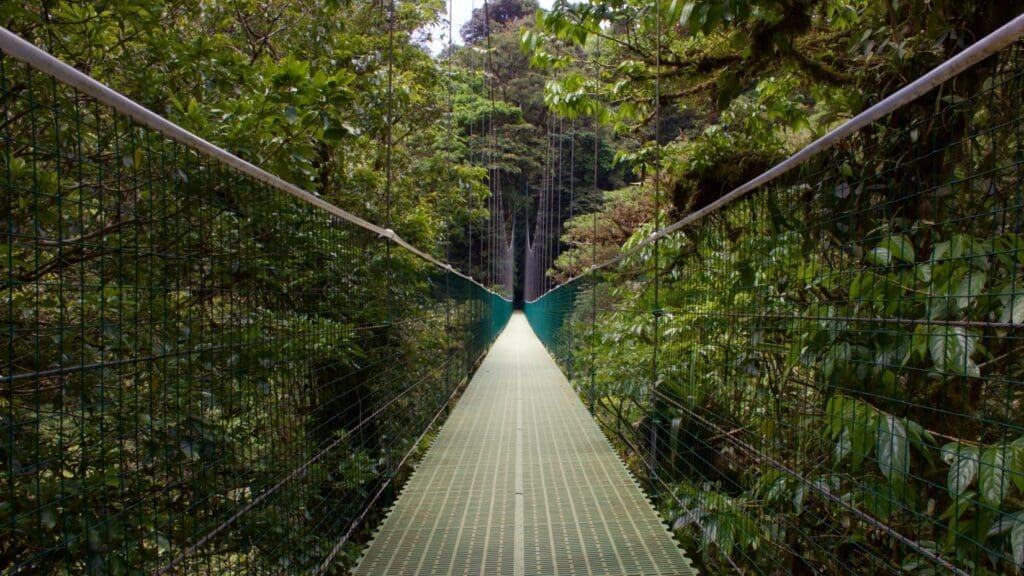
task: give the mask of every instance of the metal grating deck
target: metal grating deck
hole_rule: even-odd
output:
[[[360,576],[501,575],[683,576],[696,573],[538,339],[521,313],[516,313],[492,349],[353,573]]]

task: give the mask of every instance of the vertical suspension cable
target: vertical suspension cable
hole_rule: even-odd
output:
[[[537,252],[534,275],[535,289],[535,298],[540,297],[542,290],[542,273],[545,254],[547,206],[546,202],[547,198],[550,137],[550,112],[545,121],[544,146],[540,187],[538,193],[538,218],[537,222],[538,234],[535,238],[538,242],[534,245]]]
[[[555,119],[553,115],[549,118],[548,145],[548,161],[547,184],[545,191],[545,226],[543,267],[540,272],[541,282],[541,295],[546,294],[550,286],[547,275],[551,260],[551,244],[553,200],[554,174],[555,170],[554,145],[554,131]]]
[[[448,0],[447,43],[446,65],[447,71],[446,86],[447,108],[445,150],[445,164],[449,187],[454,184],[455,180],[452,176],[452,151],[451,146],[453,130],[453,65],[453,6],[454,0]],[[451,335],[452,331],[451,320],[451,287],[452,271],[445,271],[445,359],[446,391],[451,393],[455,386],[455,379],[452,370],[453,363]],[[451,238],[454,221],[454,209],[447,214],[445,244],[445,263],[451,263]]]
[[[548,206],[550,183],[550,116],[545,127],[545,143],[541,187],[539,193],[539,197],[541,209],[539,213],[540,218],[537,223],[541,226],[538,260],[538,268],[536,272],[537,291],[536,297],[541,297],[544,292],[544,273],[546,265],[549,223]]]
[[[389,0],[387,16],[388,36],[386,96],[385,149],[385,211],[384,218],[385,228],[389,230],[393,228],[391,209],[393,180],[393,129],[394,107],[393,94],[394,58],[395,0]],[[391,346],[393,319],[392,268],[392,239],[387,237],[385,247],[385,322],[388,327],[385,332],[385,351],[384,380],[389,383],[391,378]],[[385,441],[384,446],[384,480],[389,487],[396,471],[390,457],[389,448]]]
[[[545,200],[545,236],[543,268],[541,272],[542,285],[541,290],[541,295],[546,294],[550,287],[547,275],[551,260],[551,245],[553,206],[553,192],[555,177],[555,156],[554,151],[556,118],[553,114],[549,120],[548,145],[548,163],[547,182]]]
[[[528,201],[525,208],[524,246],[525,252],[525,268],[523,276],[523,293],[524,303],[533,299],[533,271],[534,253],[533,246],[535,241],[536,221],[536,216],[532,227],[529,218],[532,209]],[[524,188],[524,196],[529,202],[530,198],[530,191],[529,182],[526,182]]]
[[[534,294],[535,300],[540,294],[540,276],[539,271],[542,265],[543,257],[544,236],[545,192],[547,184],[547,140],[548,136],[547,127],[548,118],[545,118],[544,146],[541,167],[540,180],[537,195],[537,205],[534,240],[533,245],[535,253],[533,274]]]
[[[561,227],[562,223],[562,197],[564,190],[564,166],[563,162],[564,126],[564,118],[559,118],[558,129],[557,175],[556,210],[552,255],[552,268],[560,252]]]
[[[486,62],[485,77],[490,107],[490,113],[488,117],[488,135],[490,139],[487,162],[488,181],[490,194],[488,201],[488,215],[489,227],[487,240],[489,257],[487,264],[488,286],[493,290],[496,280],[496,248],[501,242],[497,238],[497,212],[499,203],[498,199],[500,192],[497,167],[495,163],[497,142],[495,126],[495,120],[496,110],[494,92],[494,86],[495,78],[493,70],[491,31],[488,0],[483,3],[485,22],[486,50],[487,57]]]
[[[569,163],[569,201],[568,208],[569,216],[567,222],[571,222],[573,217],[574,176],[575,170],[575,118],[570,123],[570,140]],[[573,322],[569,319],[568,327],[567,368],[568,372],[567,376],[571,383],[574,362],[573,347]]]
[[[533,243],[533,263],[532,270],[533,298],[536,299],[540,293],[540,284],[539,271],[543,257],[544,213],[545,208],[544,199],[544,193],[546,189],[547,167],[547,118],[545,118],[543,156],[541,160],[541,173],[537,191]]]
[[[502,277],[503,239],[505,235],[503,227],[503,204],[500,183],[500,171],[497,163],[498,159],[497,116],[495,89],[496,77],[493,64],[489,1],[485,0],[483,6],[485,25],[486,60],[482,66],[490,113],[481,118],[481,136],[486,139],[486,151],[482,159],[486,166],[489,195],[487,202],[488,222],[486,233],[480,239],[481,244],[480,255],[482,266],[484,255],[484,246],[486,242],[487,254],[486,272],[489,286],[497,288],[496,284],[504,283]]]
[[[393,148],[393,81],[394,47],[394,20],[395,0],[389,0],[387,13],[388,39],[388,46],[386,70],[386,111],[385,134],[385,209],[384,220],[386,228],[392,229],[391,212],[391,201],[393,170],[392,160]]]
[[[569,187],[569,220],[571,221],[574,216],[574,208],[573,204],[574,200],[575,150],[576,126],[576,121],[573,119],[570,126],[570,134]]]
[[[473,270],[473,189],[471,185],[466,187],[467,232],[466,238],[467,252],[466,273],[472,277],[475,277]],[[474,159],[474,138],[475,122],[471,117],[469,122],[467,143],[468,142],[467,150],[470,165],[473,165]],[[475,10],[475,1],[470,2],[471,13]],[[475,92],[471,83],[471,93]]]
[[[480,141],[479,160],[483,165],[487,174],[487,183],[488,189],[490,192],[490,185],[489,169],[487,161],[488,155],[487,137],[488,133],[487,125],[489,117],[485,114],[480,117],[479,135]],[[482,223],[482,230],[478,232],[476,249],[477,261],[477,266],[482,269],[484,260],[484,243],[489,231],[489,223]],[[486,65],[481,65],[483,75],[484,89],[488,89],[487,80]],[[488,208],[489,197],[483,204],[483,208]],[[486,273],[483,273],[484,277],[483,281],[486,285]]]
[[[660,239],[656,239],[653,245],[653,292],[651,376],[650,387],[650,460],[649,469],[652,491],[656,493],[657,418],[656,401],[655,401],[658,373],[659,329],[659,320],[662,313],[660,309],[660,261]],[[655,0],[656,37],[655,45],[654,110],[654,137],[655,141],[654,158],[654,231],[660,230],[660,197],[661,143],[660,94],[662,17],[661,12],[661,0]]]
[[[545,282],[545,294],[552,289],[553,283],[548,275],[554,261],[558,235],[557,226],[557,207],[560,184],[559,149],[555,147],[560,145],[560,136],[557,130],[562,118],[558,118],[552,121],[552,138],[550,184],[549,189],[549,224],[548,257],[546,262],[544,274]]]
[[[597,265],[597,230],[598,214],[601,203],[597,201],[600,193],[599,182],[600,119],[596,113],[593,119],[593,188],[592,192],[595,204],[592,209],[591,224],[591,258],[590,269]],[[597,414],[596,394],[596,324],[598,283],[594,277],[596,273],[592,271],[590,275],[593,283],[591,290],[590,347],[589,380],[590,398],[590,406],[592,413]],[[601,79],[600,61],[601,55],[601,37],[596,37],[594,72],[595,76],[594,85],[595,99],[600,95]]]

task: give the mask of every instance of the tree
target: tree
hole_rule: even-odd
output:
[[[473,10],[470,20],[465,23],[460,31],[463,40],[470,45],[476,45],[484,42],[488,35],[497,33],[503,28],[517,21],[522,20],[532,15],[539,7],[537,0],[498,0],[494,2],[487,2],[482,6]]]

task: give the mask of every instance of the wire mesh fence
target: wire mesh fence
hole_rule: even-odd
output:
[[[1018,42],[861,131],[791,173],[600,270],[581,277],[526,306],[533,328],[568,372],[604,430],[647,485],[676,532],[711,573],[1015,573],[1024,568],[1024,372],[1021,329],[1024,321],[1024,123],[1021,118],[1024,48]]]
[[[9,574],[248,573],[340,573],[355,556],[361,527],[373,524],[419,452],[479,358],[510,316],[511,301],[419,258],[385,238],[322,211],[139,124],[90,97],[9,57],[0,56],[0,178],[3,218],[0,390],[0,571]]]

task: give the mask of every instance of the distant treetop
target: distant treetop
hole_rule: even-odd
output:
[[[537,0],[495,0],[487,2],[487,9],[481,6],[473,10],[471,18],[463,26],[460,31],[462,37],[465,43],[469,45],[476,44],[486,39],[488,32],[487,14],[492,24],[496,24],[500,27],[533,14],[539,7]]]

